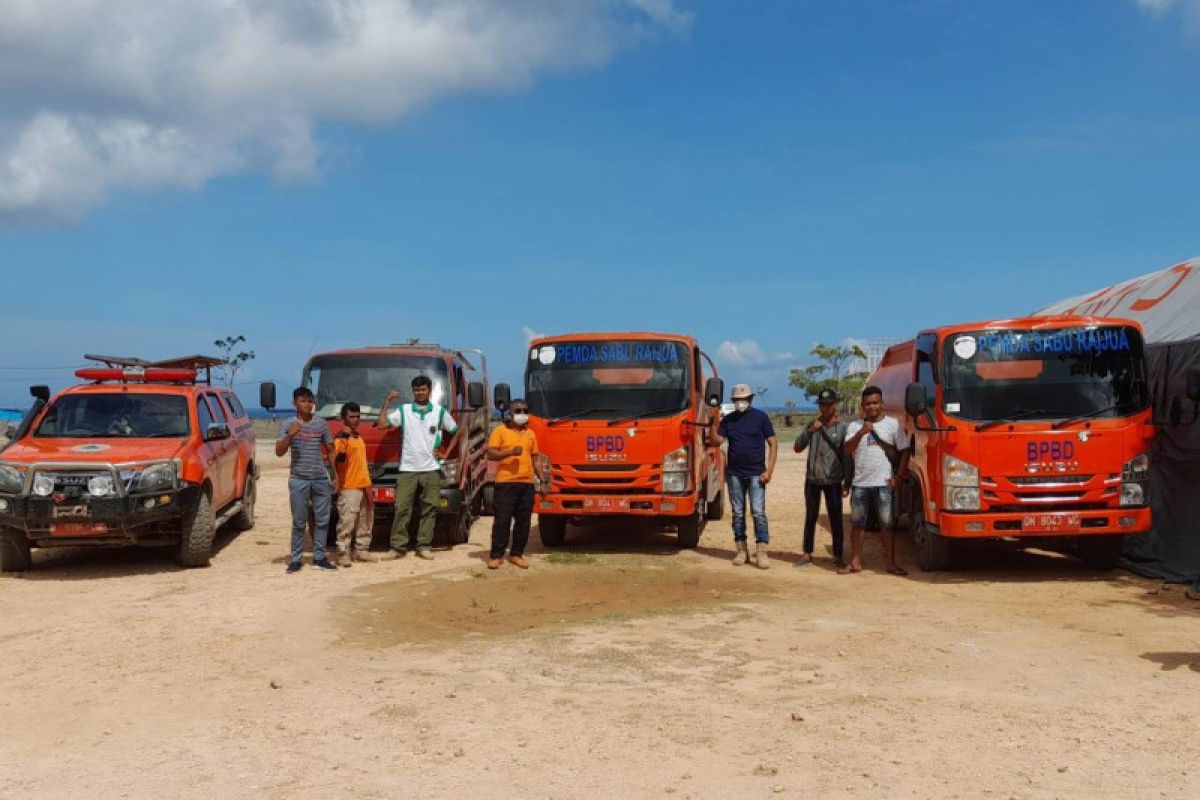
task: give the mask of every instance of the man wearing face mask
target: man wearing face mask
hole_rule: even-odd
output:
[[[489,439],[486,455],[489,460],[498,461],[493,505],[495,512],[488,569],[499,569],[508,550],[508,563],[525,570],[529,565],[523,554],[528,541],[535,493],[535,457],[539,452],[535,434],[527,428],[529,408],[523,399],[518,398],[511,401],[505,424],[494,429]],[[548,476],[538,475],[545,485]]]
[[[722,419],[717,431],[710,436],[710,443],[716,447],[728,440],[726,476],[733,531],[737,552],[733,560],[734,565],[748,564],[749,558],[745,518],[745,498],[749,495],[756,541],[755,564],[762,569],[768,569],[769,534],[765,505],[765,490],[772,477],[777,457],[777,442],[772,423],[766,413],[751,407],[754,394],[748,385],[740,384],[733,388],[731,396],[736,410]]]

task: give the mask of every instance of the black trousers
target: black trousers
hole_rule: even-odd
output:
[[[832,534],[834,555],[838,559],[843,558],[843,523],[841,486],[837,484],[823,485],[810,482],[805,483],[805,495],[806,513],[804,529],[803,551],[809,554],[813,553],[816,523],[818,518],[821,497],[824,496]]]
[[[496,483],[494,491],[494,518],[490,554],[492,558],[502,558],[509,547],[511,527],[511,543],[510,556],[522,556],[529,539],[531,520],[535,494],[535,486],[531,483]]]

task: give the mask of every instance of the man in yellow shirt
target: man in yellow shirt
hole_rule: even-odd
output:
[[[528,418],[528,405],[520,398],[511,400],[506,423],[493,431],[488,443],[487,458],[498,462],[494,495],[494,518],[490,556],[487,566],[490,570],[500,568],[507,549],[509,563],[523,569],[529,568],[523,553],[528,541],[535,493],[535,456],[539,453],[535,434],[527,428]],[[544,482],[547,476],[538,475]]]
[[[335,462],[340,490],[337,496],[338,523],[337,528],[337,547],[339,566],[351,567],[351,558],[360,561],[374,560],[368,554],[372,536],[374,515],[367,491],[371,485],[365,443],[358,431],[361,409],[357,403],[347,401],[341,409],[342,430],[334,441]]]

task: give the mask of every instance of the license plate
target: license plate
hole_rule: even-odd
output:
[[[70,522],[66,523],[54,523],[51,527],[51,536],[74,536],[103,534],[108,532],[108,525],[104,522]]]
[[[617,498],[599,497],[597,498],[585,498],[583,505],[584,510],[603,512],[609,512],[628,511],[630,507],[630,501],[626,498]]]
[[[1078,532],[1081,527],[1081,518],[1079,514],[1031,514],[1024,517],[1022,527],[1022,532],[1047,532],[1051,533],[1066,532]]]

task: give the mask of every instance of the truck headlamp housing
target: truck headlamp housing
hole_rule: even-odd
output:
[[[1122,481],[1142,481],[1149,478],[1150,460],[1148,453],[1142,453],[1124,464],[1122,468]]]
[[[689,453],[687,447],[682,447],[664,455],[663,468],[664,472],[686,472],[689,467]]]
[[[14,467],[6,465],[0,465],[0,493],[13,494],[18,494],[22,492],[24,488],[24,476],[21,471]]]
[[[689,452],[687,447],[681,447],[665,455],[663,461],[663,478],[662,489],[664,493],[683,493],[688,491],[690,464]]]
[[[663,493],[682,493],[687,491],[688,483],[688,474],[685,472],[672,472],[663,474]]]
[[[38,473],[34,478],[32,488],[33,493],[38,496],[46,497],[53,493],[55,482],[53,476],[43,473]]]
[[[104,497],[115,494],[115,487],[112,476],[107,475],[100,475],[90,478],[87,483],[88,494],[94,497]]]
[[[947,486],[945,490],[945,506],[947,510],[958,511],[977,511],[980,507],[980,496],[978,487],[969,487]]]
[[[137,480],[136,485],[138,492],[152,492],[170,488],[174,488],[177,475],[176,466],[172,461],[148,466],[141,473]]]
[[[942,480],[944,485],[958,487],[979,487],[979,475],[978,468],[964,461],[949,455],[944,455],[942,463]]]
[[[1120,496],[1120,506],[1141,506],[1146,504],[1146,496],[1144,484],[1136,482],[1121,483]]]
[[[444,477],[444,481],[449,484],[457,484],[459,479],[460,469],[460,463],[458,459],[446,459],[442,464],[441,469]]]

